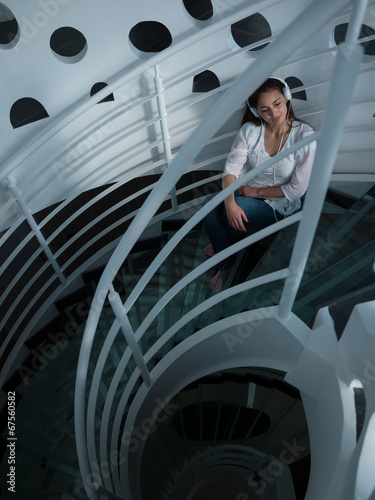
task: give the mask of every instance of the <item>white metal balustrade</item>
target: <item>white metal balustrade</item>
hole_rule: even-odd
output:
[[[135,175],[167,170],[139,212],[129,214],[126,218],[135,219],[113,255],[99,284],[85,332],[77,374],[76,407],[76,434],[81,473],[89,494],[95,499],[106,490],[115,492],[112,496],[121,497],[126,477],[121,477],[120,470],[115,467],[111,477],[104,477],[101,485],[86,480],[98,465],[110,463],[109,451],[118,449],[122,419],[132,392],[142,382],[141,375],[146,384],[152,384],[152,373],[146,367],[152,359],[183,325],[226,298],[273,280],[285,280],[284,296],[280,302],[279,314],[281,318],[289,317],[306,261],[332,170],[357,74],[369,70],[360,66],[361,52],[356,43],[363,13],[368,2],[331,1],[330,2],[316,1],[284,33],[250,46],[255,47],[268,42],[272,42],[246,73],[235,82],[231,82],[211,92],[206,96],[199,96],[165,111],[162,96],[181,81],[206,68],[202,66],[161,87],[158,64],[192,44],[256,11],[278,3],[274,1],[261,1],[239,11],[152,58],[130,72],[126,69],[118,74],[109,85],[92,98],[96,101],[150,69],[154,69],[157,86],[155,91],[92,123],[92,127],[71,143],[57,156],[48,158],[33,175],[47,175],[55,163],[71,149],[84,142],[86,135],[92,135],[129,108],[143,105],[152,100],[159,100],[159,114],[139,127],[150,127],[161,120],[163,133],[161,138],[145,146],[140,144],[136,152],[127,153],[103,166],[108,183],[115,180],[124,163],[147,150],[165,147],[165,157],[156,164],[144,164],[122,175],[121,183],[125,183]],[[330,52],[338,51],[332,81],[313,82],[317,85],[331,84],[331,91],[321,130],[294,148],[298,149],[313,140],[319,142],[313,175],[303,211],[248,238],[199,266],[166,293],[156,304],[136,331],[132,331],[127,315],[142,293],[151,277],[159,268],[176,245],[204,216],[210,209],[238,187],[239,183],[234,184],[188,221],[163,249],[123,305],[120,301],[113,284],[113,279],[134,243],[148,225],[176,212],[200,204],[199,199],[184,206],[177,206],[176,195],[206,182],[202,181],[176,192],[175,187],[178,180],[185,171],[212,165],[224,158],[223,153],[193,164],[195,157],[204,146],[234,136],[235,131],[212,138],[220,126],[233,111],[239,109],[249,93],[278,68],[323,55],[322,51],[290,60],[292,52],[329,20],[353,4],[354,9],[347,40],[339,49],[329,48]],[[290,267],[261,278],[238,285],[206,300],[187,313],[166,331],[143,356],[138,350],[138,344],[147,334],[147,328],[160,312],[177,293],[223,258],[289,225],[298,223],[300,229]],[[6,160],[1,174],[8,183],[15,168],[29,155],[45,144],[58,132],[93,106],[93,101],[87,99],[76,103],[61,116],[50,122],[37,138],[32,140],[16,154]],[[169,143],[168,117],[203,99],[214,97],[225,89],[224,94],[200,125],[195,121],[173,132],[177,134],[193,133],[185,146],[175,155]],[[129,345],[122,357],[109,387],[102,416],[99,437],[95,425],[95,410],[99,387],[109,350],[119,331],[121,322]],[[118,318],[110,329],[96,367],[90,387],[86,387],[87,370],[101,308],[108,294]],[[74,164],[78,169],[83,167],[91,155],[103,153],[123,137],[135,133],[138,127],[125,126],[117,135],[94,147]],[[111,423],[113,407],[121,376],[135,351],[138,366],[131,375],[116,409],[115,422]],[[19,339],[0,374],[3,380],[27,336],[48,306],[46,302]],[[49,246],[75,218],[101,200],[117,186],[110,186],[68,219],[45,242]],[[83,265],[67,278],[63,274],[69,266],[85,249],[81,248],[56,272],[70,283],[83,271]],[[38,296],[32,298],[2,346],[0,352],[4,351],[18,325],[26,318]],[[75,194],[62,202],[39,226],[39,230],[75,199]],[[96,172],[90,177],[81,180],[80,189],[91,189],[102,173]],[[50,259],[57,258],[87,231],[88,227],[81,230]],[[153,216],[161,203],[171,197],[173,208],[163,215]],[[0,239],[2,245],[25,219],[19,219]],[[21,268],[12,282],[6,286],[2,297],[6,296],[25,271]],[[5,271],[15,258],[24,241],[22,241],[0,271]],[[10,199],[0,212],[6,218],[14,201]],[[20,303],[16,300],[0,325],[17,309]],[[63,286],[59,284],[51,295],[51,301],[61,293]],[[108,210],[113,211],[131,201],[131,197]],[[27,297],[33,280],[24,289],[20,298]],[[39,293],[46,291],[54,280],[54,275]],[[250,48],[246,47],[224,57],[232,57]],[[150,191],[155,186],[150,186],[134,196]],[[103,214],[91,223],[93,225],[107,214]],[[106,234],[112,228],[108,228],[95,238]],[[84,399],[88,392],[89,398],[87,407]],[[217,58],[209,64],[223,62]],[[251,173],[242,183],[256,174]],[[265,162],[256,173],[267,166]],[[331,125],[339,123],[342,128]]]

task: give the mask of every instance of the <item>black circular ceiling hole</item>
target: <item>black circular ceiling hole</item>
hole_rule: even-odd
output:
[[[51,37],[50,42],[50,46],[53,51],[60,56],[69,58],[76,56],[84,50],[86,46],[86,39],[82,33],[76,29],[71,27],[61,27],[54,32]]]
[[[135,48],[142,52],[159,52],[170,46],[172,42],[172,37],[170,32],[166,26],[159,22],[153,21],[143,21],[134,26],[129,33],[130,42],[133,44]]]
[[[19,32],[19,26],[17,20],[12,12],[7,6],[0,2],[0,45],[6,46],[10,44],[16,37]]]
[[[271,28],[267,20],[261,14],[257,13],[234,23],[231,27],[231,32],[234,41],[242,48],[272,36]],[[249,50],[254,51],[261,50],[269,44],[267,43]]]
[[[190,16],[199,21],[206,21],[210,19],[213,15],[213,9],[212,4],[210,0],[183,0],[183,3],[186,10],[190,15]]]

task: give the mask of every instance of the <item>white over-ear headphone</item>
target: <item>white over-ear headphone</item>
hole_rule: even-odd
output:
[[[271,77],[271,78],[279,81],[284,85],[283,90],[283,94],[286,100],[287,101],[291,101],[292,97],[291,91],[286,81],[278,77]],[[256,107],[251,107],[250,104],[249,99],[247,99],[247,103],[252,113],[255,117],[259,117],[259,115],[258,111]]]

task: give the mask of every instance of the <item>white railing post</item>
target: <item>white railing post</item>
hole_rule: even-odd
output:
[[[352,3],[356,5],[353,8],[353,12],[350,19],[348,28],[346,36],[346,44],[353,45],[357,43],[360,35],[362,24],[365,15],[366,7],[367,9],[368,0],[357,0]]]
[[[158,110],[160,121],[161,131],[166,162],[167,169],[173,160],[173,156],[171,148],[170,137],[169,129],[167,119],[167,114],[165,102],[163,82],[159,72],[158,66],[156,64],[153,71],[155,72],[154,81]],[[175,212],[178,209],[176,193],[176,187],[174,186],[170,193],[171,197],[172,208]]]
[[[35,236],[42,249],[57,275],[61,283],[65,286],[67,285],[67,280],[57,262],[32,214],[23,197],[21,192],[17,186],[17,179],[12,176],[8,176],[1,184],[4,189],[9,191],[15,200],[21,213],[25,218],[31,230]]]
[[[102,486],[95,482],[94,481],[93,485],[97,493],[100,495],[108,498],[108,500],[122,500],[121,497],[120,497]]]
[[[143,380],[148,387],[151,385],[151,377],[146,365],[144,358],[135,337],[134,333],[127,315],[124,309],[123,304],[119,295],[112,286],[108,298],[116,317],[120,324],[123,333],[127,343],[132,352],[137,365],[142,375]]]
[[[303,217],[300,223],[290,262],[289,269],[280,301],[278,316],[282,319],[289,317],[298,291],[319,220],[339,147],[343,130],[353,91],[363,53],[362,46],[344,43],[339,46],[332,80],[314,163],[313,171],[303,210]]]

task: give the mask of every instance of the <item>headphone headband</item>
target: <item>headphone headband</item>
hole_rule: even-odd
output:
[[[283,94],[286,100],[286,101],[290,101],[292,98],[291,90],[285,80],[281,79],[281,78],[273,76],[269,78],[280,81],[283,85]],[[257,108],[253,107],[250,106],[249,99],[247,99],[247,103],[252,113],[255,117],[259,117],[259,114]]]

